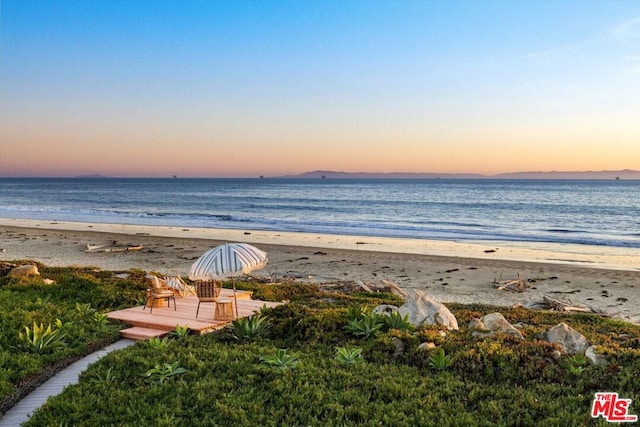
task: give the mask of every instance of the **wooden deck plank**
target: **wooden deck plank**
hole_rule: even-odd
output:
[[[137,340],[142,340],[149,339],[155,337],[161,337],[168,334],[170,331],[139,327],[138,325],[133,327],[121,330],[120,333],[121,337],[126,338]]]
[[[176,298],[175,310],[172,301],[170,306],[154,307],[153,312],[147,307],[139,306],[111,312],[106,314],[110,319],[119,320],[136,327],[168,331],[174,331],[177,325],[186,326],[195,333],[203,333],[223,328],[232,321],[218,321],[214,319],[215,303],[201,303],[198,319],[196,313],[198,302],[197,297],[188,296],[183,298]],[[270,308],[282,304],[250,299],[251,292],[238,291],[236,295],[238,312],[238,318],[247,317],[252,315],[265,305]],[[220,297],[234,300],[233,291],[225,288],[221,293]],[[235,300],[234,302],[234,315],[235,313]]]

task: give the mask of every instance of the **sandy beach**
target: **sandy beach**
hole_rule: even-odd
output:
[[[416,239],[399,239],[265,231],[167,227],[7,219],[0,218],[0,260],[30,259],[54,266],[91,266],[112,270],[142,269],[159,273],[187,275],[190,266],[205,250],[225,242],[248,242],[268,252],[269,264],[265,269],[255,272],[254,276],[269,276],[277,281],[286,277],[305,282],[324,283],[359,280],[371,284],[380,284],[383,279],[391,281],[402,287],[423,289],[440,302],[478,303],[508,306],[537,302],[548,296],[576,305],[596,308],[622,320],[640,323],[640,308],[637,303],[640,289],[640,249],[632,249],[577,245],[489,242],[457,242]],[[495,279],[515,280],[518,276],[529,281],[531,288],[523,292],[500,290],[493,283]],[[119,245],[142,246],[140,250],[117,252],[85,252],[86,245],[105,245],[113,243]]]

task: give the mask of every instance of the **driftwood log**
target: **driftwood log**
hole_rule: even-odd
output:
[[[520,277],[519,273],[517,273],[517,280],[510,280],[502,281],[502,273],[499,279],[494,279],[493,285],[499,290],[506,290],[518,292],[523,292],[531,288],[531,284],[525,280]]]
[[[590,308],[580,307],[572,305],[556,299],[552,298],[548,296],[543,296],[543,301],[549,306],[553,309],[557,311],[562,311],[585,312],[594,312]]]
[[[572,303],[563,301],[547,296],[543,296],[543,300],[532,303],[526,305],[526,308],[533,309],[547,309],[564,312],[578,312],[591,313],[606,317],[610,317],[613,315],[600,309],[588,306],[579,306]]]
[[[143,245],[126,245],[124,246],[107,244],[101,245],[95,245],[87,244],[85,248],[85,252],[119,252],[134,251],[143,249]]]

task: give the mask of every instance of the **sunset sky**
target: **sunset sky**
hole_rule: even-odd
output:
[[[0,176],[69,176],[89,174],[116,176],[246,177],[294,174],[317,169],[358,172],[465,172],[489,174],[518,171],[640,169],[640,1],[537,0],[533,1],[349,1],[240,1],[0,0]]]

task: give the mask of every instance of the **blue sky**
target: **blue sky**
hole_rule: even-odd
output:
[[[60,1],[0,0],[0,176],[64,176],[87,173],[121,176],[237,176],[274,175],[315,170],[497,173],[524,170],[586,170],[640,168],[640,2],[634,1]]]

